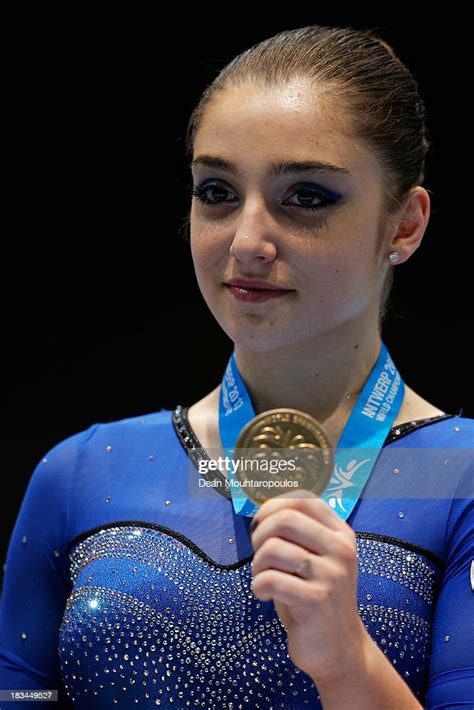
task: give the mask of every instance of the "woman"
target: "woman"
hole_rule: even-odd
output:
[[[422,186],[426,140],[423,105],[412,77],[388,45],[370,31],[312,26],[280,33],[236,57],[207,88],[192,115],[188,134],[194,197],[189,218],[191,250],[200,289],[209,308],[235,347],[216,389],[191,406],[91,426],[56,445],[35,468],[13,532],[6,563],[0,635],[0,688],[64,688],[76,708],[98,707],[333,708],[445,707],[474,702],[471,645],[474,605],[468,570],[473,554],[474,505],[471,499],[473,420],[444,412],[405,385],[382,341],[380,331],[395,266],[406,262],[421,243],[430,215],[429,195]],[[296,409],[314,419],[337,454],[344,444],[369,445],[366,458],[337,467],[322,495],[305,488],[277,495],[252,508],[236,494],[227,468],[210,464],[233,446],[251,419],[280,408]],[[48,521],[37,529],[48,504]]]

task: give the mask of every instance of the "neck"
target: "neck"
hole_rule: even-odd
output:
[[[332,332],[321,336],[313,342],[296,343],[281,349],[258,352],[236,345],[235,358],[239,371],[250,395],[256,414],[279,407],[300,409],[311,415],[321,424],[332,439],[338,440],[354,406],[377,360],[382,343],[377,327],[364,331],[358,323],[358,329],[345,326],[344,332]]]

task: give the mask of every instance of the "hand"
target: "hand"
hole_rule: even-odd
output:
[[[288,640],[288,652],[294,664],[309,675],[315,684],[332,684],[344,680],[360,664],[368,634],[357,611],[357,549],[355,532],[321,498],[308,490],[299,489],[270,499],[263,503],[255,516],[258,526],[252,533],[251,540],[255,552],[253,560],[253,593],[262,601],[273,599],[277,613],[287,632]]]

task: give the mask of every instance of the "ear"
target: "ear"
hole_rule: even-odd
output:
[[[420,245],[424,235],[429,219],[431,210],[429,194],[426,189],[421,186],[415,186],[410,192],[403,205],[395,218],[391,220],[391,235],[388,245],[388,252],[395,251],[399,252],[400,258],[397,264],[403,263],[413,254]]]

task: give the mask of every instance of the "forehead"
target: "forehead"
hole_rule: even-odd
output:
[[[375,157],[365,146],[350,133],[350,119],[344,115],[335,97],[327,91],[311,88],[307,81],[298,80],[281,87],[270,88],[247,84],[229,88],[215,96],[204,112],[194,142],[194,155],[211,154],[226,156],[232,161],[231,155],[243,165],[246,159],[274,162],[281,159],[283,153],[293,160],[304,161],[314,159],[346,167],[352,174],[377,171],[378,167]]]

